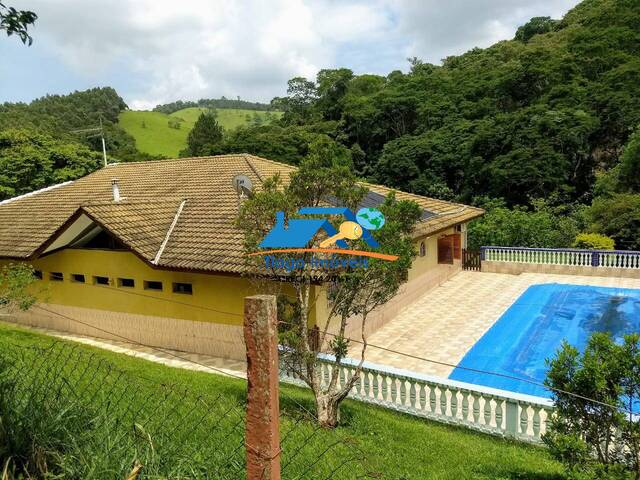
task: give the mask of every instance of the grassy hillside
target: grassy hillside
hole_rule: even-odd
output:
[[[342,426],[336,431],[314,429],[314,425],[305,420],[297,420],[300,416],[299,404],[313,410],[313,401],[309,390],[283,385],[281,398],[283,441],[283,465],[288,465],[283,478],[311,478],[341,480],[366,477],[390,480],[428,479],[439,480],[478,479],[562,480],[562,466],[551,459],[547,450],[397,413],[350,400],[345,401],[342,411]],[[91,465],[123,467],[119,455],[128,459],[126,465],[130,467],[131,459],[142,457],[146,478],[178,478],[166,473],[183,465],[172,461],[183,452],[179,448],[188,438],[196,452],[204,453],[225,433],[223,448],[211,458],[193,453],[187,459],[195,474],[187,478],[202,478],[197,467],[207,460],[212,468],[226,454],[242,458],[242,451],[227,452],[243,444],[242,433],[244,426],[228,428],[226,421],[212,430],[193,427],[194,419],[215,420],[223,407],[242,404],[246,397],[246,382],[208,373],[177,369],[75,343],[73,358],[67,353],[54,357],[44,373],[57,380],[56,372],[63,371],[71,378],[88,379],[90,385],[81,392],[79,402],[95,404],[95,414],[108,410],[112,418],[130,419],[129,398],[145,398],[135,410],[142,409],[141,417],[152,419],[139,429],[145,436],[139,437],[136,450],[129,444],[129,433],[107,439],[96,422],[82,429],[84,435],[91,434],[95,445],[93,455],[86,451],[76,458],[69,451],[63,463],[69,467]],[[0,321],[0,357],[8,358],[21,346],[26,361],[35,367],[24,375],[37,375],[41,365],[25,347],[50,347],[52,341],[50,337]],[[113,392],[114,402],[96,402],[95,391],[113,388],[109,381],[104,387],[86,372],[87,366],[77,369],[78,355],[90,355],[93,362],[117,376],[118,382]],[[350,463],[348,468],[328,473],[350,455],[365,458]],[[339,438],[348,439],[351,450],[335,449],[324,455]],[[190,395],[179,403],[167,395],[167,387]],[[215,404],[191,403],[190,398],[217,398]],[[186,414],[184,425],[174,425],[174,418]],[[171,426],[171,435],[161,435],[163,423]],[[95,470],[91,478],[115,478]],[[300,476],[303,467],[316,464],[305,476]],[[151,456],[145,442],[153,440]],[[7,461],[0,450],[0,463]],[[25,379],[26,384],[32,386],[30,377]],[[223,475],[215,478],[238,478]],[[117,450],[112,446],[116,437]],[[82,474],[73,478],[88,478]]]
[[[121,113],[119,117],[120,126],[135,139],[138,150],[151,154],[158,154],[173,157],[178,156],[179,152],[186,147],[187,136],[203,109],[199,108],[186,108],[168,115],[160,112],[144,111],[126,111]],[[262,122],[267,123],[280,116],[280,112],[269,112],[240,109],[218,109],[218,122],[227,130],[231,130],[241,126],[253,123],[253,119],[257,116]],[[174,119],[181,128],[171,128],[168,123]]]

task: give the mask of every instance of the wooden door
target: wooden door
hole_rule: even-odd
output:
[[[454,253],[454,249],[453,238],[450,236],[445,236],[438,238],[438,264],[453,264]]]

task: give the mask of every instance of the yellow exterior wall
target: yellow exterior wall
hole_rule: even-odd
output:
[[[79,249],[64,249],[31,262],[35,269],[43,272],[43,280],[38,283],[39,301],[45,303],[151,316],[207,322],[241,326],[245,297],[256,293],[249,280],[244,277],[171,271],[152,268],[132,253],[120,251]],[[424,257],[417,256],[409,273],[409,283],[437,266],[437,238],[451,233],[455,230],[451,228],[433,235],[416,240],[415,246],[418,253],[421,241],[426,243],[426,253]],[[310,313],[310,325],[318,321],[323,326],[328,314],[325,288],[316,286],[312,294],[318,296]],[[192,283],[193,295],[173,293],[172,282]],[[163,292],[144,289],[144,280],[163,282]],[[131,278],[135,280],[135,288],[118,287],[117,278]],[[93,276],[104,276],[110,279],[110,286],[94,285]],[[64,281],[50,281],[50,272],[63,272]],[[85,284],[72,282],[72,274],[84,274]],[[0,265],[11,262],[0,260]]]
[[[434,234],[430,236],[424,237],[417,239],[414,245],[418,254],[413,263],[412,267],[409,271],[408,280],[410,281],[420,276],[438,265],[438,259],[437,242],[439,237],[454,233],[454,228],[450,228]],[[420,249],[420,243],[424,241],[425,242],[426,248],[426,254],[423,258],[419,255]]]
[[[42,290],[39,300],[46,303],[112,311],[234,325],[242,325],[244,297],[253,294],[249,281],[242,277],[168,271],[152,268],[130,252],[98,250],[65,249],[36,260],[32,263],[35,269],[43,271]],[[192,283],[193,295],[173,293],[172,282]],[[163,282],[163,292],[144,290],[144,280]],[[117,287],[117,278],[131,278],[135,280],[135,288]],[[93,285],[93,276],[105,276],[110,278],[110,286]],[[62,282],[49,280],[49,272],[62,272],[65,276]],[[72,274],[84,274],[86,283],[72,282]]]

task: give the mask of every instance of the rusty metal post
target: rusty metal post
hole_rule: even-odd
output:
[[[280,480],[279,396],[279,373],[277,331],[277,310],[276,297],[271,295],[257,295],[245,298],[244,313],[244,334],[247,356],[248,401],[247,405],[246,428],[247,480]]]

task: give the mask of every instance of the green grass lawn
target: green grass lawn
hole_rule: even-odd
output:
[[[204,109],[194,107],[180,110],[169,115],[163,113],[150,111],[127,111],[120,113],[119,122],[123,129],[135,138],[137,148],[141,151],[156,155],[164,155],[170,157],[177,157],[180,151],[186,147],[187,135]],[[241,109],[218,109],[218,122],[228,131],[251,123],[253,118],[254,114],[261,118],[267,124],[269,120],[266,112]],[[172,118],[181,120],[179,129],[169,127],[169,122]],[[271,118],[278,118],[282,112],[271,112]]]
[[[299,403],[312,410],[312,398],[308,391],[291,386],[282,386],[281,399],[283,437],[294,431],[283,443],[283,459],[291,463],[282,478],[297,478],[306,465],[310,465],[323,450],[338,439],[346,439],[348,443],[328,453],[308,478],[325,478],[327,474],[351,449],[351,443],[364,453],[365,459],[337,472],[331,479],[365,478],[400,479],[542,479],[547,480],[563,478],[561,466],[550,458],[545,449],[502,439],[393,412],[349,400],[344,403],[342,411],[342,426],[335,431],[314,430],[313,424],[306,420],[295,422],[300,412]],[[178,389],[186,388],[195,395],[222,396],[223,404],[232,404],[244,401],[246,388],[244,381],[213,374],[176,369],[124,355],[80,345],[75,348],[105,361],[130,378],[143,378],[142,386],[134,387],[147,398],[162,396],[162,387],[169,384]],[[51,344],[52,338],[10,324],[0,323],[0,352],[19,346],[46,346]],[[228,441],[231,446],[243,439],[231,437]],[[195,441],[206,442],[212,438],[205,435]],[[303,447],[297,458],[294,452]]]

